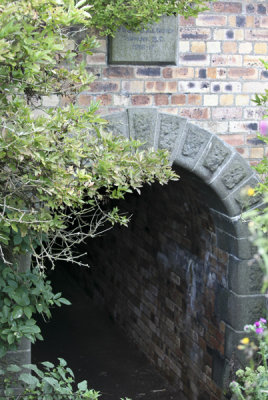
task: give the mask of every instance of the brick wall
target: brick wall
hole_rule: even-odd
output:
[[[267,51],[268,41],[268,5],[266,0],[246,0],[228,1],[216,1],[211,6],[211,10],[198,16],[198,18],[179,18],[179,47],[178,66],[112,66],[107,64],[106,39],[101,39],[99,49],[91,56],[86,57],[88,68],[97,78],[88,90],[78,96],[78,104],[82,107],[87,107],[92,100],[99,100],[101,104],[101,112],[105,114],[119,111],[130,106],[157,106],[162,111],[182,116],[218,135],[225,141],[234,146],[243,157],[254,163],[268,151],[256,138],[259,122],[262,118],[264,110],[256,107],[252,101],[256,92],[261,93],[268,88],[268,71],[265,71],[260,59],[268,61]],[[63,98],[62,105],[67,100]]]
[[[87,249],[91,267],[89,272],[82,269],[80,281],[92,295],[97,303],[105,306],[113,317],[150,360],[181,392],[180,399],[197,400],[218,400],[221,396],[221,387],[224,379],[225,349],[225,323],[218,317],[215,308],[215,301],[220,287],[227,287],[227,275],[228,253],[217,248],[214,223],[205,201],[184,175],[180,181],[171,183],[163,188],[159,184],[143,189],[142,196],[130,195],[125,209],[134,214],[129,228],[116,228],[109,233],[88,243]],[[198,181],[198,188],[203,185]]]

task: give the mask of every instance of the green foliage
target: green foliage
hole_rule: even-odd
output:
[[[67,34],[71,25],[81,24],[80,34],[84,32],[89,25],[90,15],[84,8],[77,5],[71,0],[17,0],[13,1],[2,0],[0,7],[0,75],[1,92],[0,101],[1,108],[15,109],[9,103],[19,99],[23,95],[30,101],[43,94],[74,92],[85,84],[92,82],[92,76],[87,74],[83,65],[75,65],[77,56],[80,51],[88,51],[97,45],[95,39],[87,36],[79,43],[75,43],[72,39],[76,32]]]
[[[256,252],[255,257],[263,268],[264,272],[263,291],[265,292],[268,288],[268,242],[267,238],[268,230],[268,192],[264,192],[264,202],[265,206],[261,210],[255,209],[250,211],[245,214],[245,216],[249,221],[249,227],[251,234],[251,239],[257,249],[257,254]],[[263,191],[263,185],[262,188]]]
[[[38,399],[51,400],[60,400],[64,399],[68,400],[83,400],[81,399],[96,400],[99,398],[99,394],[100,393],[88,388],[87,381],[83,381],[77,384],[77,390],[73,389],[75,382],[73,371],[68,367],[66,361],[59,357],[59,365],[55,366],[52,362],[41,362],[42,369],[38,368],[35,364],[28,364],[21,367],[13,364],[9,365],[6,370],[0,370],[0,374],[7,376],[5,379],[5,388],[4,393],[5,397],[0,396],[0,400],[12,400],[16,397],[12,386],[14,386],[14,379],[22,385],[22,392],[19,396],[20,400],[34,400]],[[14,373],[16,373],[17,378],[13,378]]]
[[[0,195],[3,200],[0,204],[3,210],[1,215],[2,227],[0,243],[13,246],[13,253],[23,253],[26,244],[42,266],[42,256],[47,254],[48,243],[57,243],[62,245],[58,253],[54,251],[52,259],[58,255],[61,259],[71,257],[70,249],[88,236],[93,237],[101,226],[108,220],[112,223],[118,222],[126,224],[127,220],[125,216],[119,216],[117,209],[103,213],[100,205],[108,199],[123,198],[126,193],[139,189],[144,182],[152,183],[157,179],[162,183],[175,176],[169,169],[167,152],[138,151],[140,143],[113,136],[94,124],[105,122],[94,114],[95,106],[90,107],[86,112],[72,105],[68,108],[51,110],[46,117],[42,116],[32,119],[29,108],[20,102],[19,110],[17,100],[12,105],[17,111],[9,114],[9,121],[13,120],[12,128],[6,130],[4,136],[0,137],[1,158],[0,163]],[[37,244],[46,247],[37,253],[35,249]],[[94,216],[94,224],[89,223],[90,215]],[[70,221],[74,228],[70,236]],[[87,231],[83,232],[80,228],[88,226]]]
[[[235,399],[240,400],[266,400],[268,395],[268,369],[267,365],[268,355],[268,336],[267,321],[261,317],[260,321],[256,321],[254,325],[247,325],[244,329],[247,334],[253,333],[258,346],[247,337],[243,338],[239,347],[242,350],[251,357],[251,366],[244,369],[240,369],[236,372],[237,380],[230,383],[230,388],[235,395]],[[254,363],[251,356],[257,351],[258,358],[256,362]]]
[[[82,2],[76,3],[71,0],[19,0],[12,2],[3,0],[0,16],[0,26],[2,45],[0,72],[0,114],[1,118],[0,131],[0,245],[2,245],[2,258],[6,246],[12,247],[13,254],[30,251],[34,254],[39,265],[43,265],[43,255],[49,256],[52,263],[55,258],[55,247],[49,251],[55,243],[62,248],[57,254],[60,259],[72,259],[71,248],[89,236],[94,236],[100,227],[107,221],[126,224],[126,217],[120,217],[117,209],[103,212],[101,204],[108,199],[123,198],[126,193],[139,189],[143,182],[151,183],[157,180],[164,184],[171,178],[175,178],[168,165],[168,156],[164,151],[155,152],[151,150],[143,152],[138,151],[140,143],[118,137],[114,138],[102,128],[106,122],[96,115],[97,105],[93,103],[85,112],[72,104],[66,108],[51,109],[40,115],[42,95],[74,93],[92,81],[92,76],[88,75],[83,64],[76,69],[70,69],[80,50],[87,51],[95,42],[87,37],[81,41],[81,36],[89,24],[88,7]],[[66,50],[71,40],[80,34],[78,43],[71,41],[72,50]],[[42,247],[39,253],[35,252],[37,243]],[[70,234],[70,222],[74,228]],[[85,226],[89,226],[89,230],[84,233]],[[38,111],[39,115],[35,116],[34,111]]]
[[[267,291],[268,287],[268,242],[267,238],[268,230],[268,158],[264,157],[258,165],[254,167],[259,174],[262,179],[259,185],[255,190],[256,194],[262,194],[265,206],[258,210],[252,210],[246,214],[246,218],[250,220],[249,225],[250,230],[252,234],[252,242],[257,246],[257,251],[256,258],[258,259],[264,270],[264,279],[263,292]],[[258,106],[262,106],[266,107],[268,102],[268,90],[266,89],[264,94],[257,94],[254,101]],[[268,140],[267,131],[262,134],[258,134],[258,138],[264,142],[264,145],[268,145]],[[268,71],[268,63],[263,61],[262,62],[264,66]]]
[[[51,318],[50,307],[55,305],[60,306],[63,304],[70,305],[69,301],[61,297],[61,293],[53,294],[50,282],[46,280],[45,274],[37,268],[33,268],[32,271],[27,271],[23,273],[0,262],[0,323],[1,327],[0,336],[0,358],[9,350],[15,350],[17,345],[22,337],[26,337],[33,342],[37,339],[43,340],[39,329],[33,316],[37,312],[47,318]]]
[[[80,255],[74,253],[75,246],[87,238],[109,229],[116,223],[127,224],[128,218],[120,213],[118,208],[110,206],[111,200],[124,198],[126,192],[139,191],[144,182],[151,183],[158,181],[162,184],[177,177],[169,167],[167,151],[139,151],[141,143],[112,135],[104,130],[106,122],[97,115],[98,104],[92,104],[86,111],[78,108],[74,102],[65,108],[47,109],[42,106],[45,96],[67,96],[71,99],[93,81],[93,77],[87,71],[83,62],[79,64],[77,59],[81,52],[91,54],[91,49],[97,46],[95,38],[88,36],[88,29],[94,24],[89,12],[91,8],[85,1],[63,0],[2,0],[0,6],[0,201],[0,258],[2,262],[0,270],[1,288],[0,302],[1,310],[1,356],[10,348],[14,349],[20,338],[26,337],[33,341],[42,337],[33,317],[36,311],[49,318],[49,307],[66,302],[59,294],[54,295],[44,273],[45,257],[53,267],[56,260],[67,260],[81,265]],[[14,260],[17,255],[31,253],[36,267],[32,272],[19,273]]]
[[[238,348],[244,351],[246,356],[250,363],[245,369],[241,369],[236,372],[237,380],[230,383],[230,388],[236,400],[266,400],[268,396],[268,368],[267,364],[268,356],[268,335],[267,320],[262,318],[253,325],[248,325],[244,327],[245,332],[254,335],[256,343],[247,337],[243,338]],[[262,194],[264,205],[261,209],[256,209],[248,211],[245,216],[249,223],[249,228],[252,234],[251,240],[257,249],[257,253],[255,257],[263,268],[264,270],[263,292],[266,292],[268,288],[268,242],[267,238],[268,228],[268,160],[266,156],[255,168],[262,178],[261,183],[254,189],[250,188],[248,192],[249,196]],[[266,89],[265,94],[258,94],[255,98],[255,103],[259,106],[266,106],[268,99],[268,92]],[[258,136],[266,145],[268,143],[267,131]],[[266,69],[268,69],[268,63],[263,62]],[[258,358],[254,357],[256,350]]]
[[[91,24],[99,30],[100,34],[105,35],[112,35],[122,25],[131,30],[139,30],[154,22],[158,21],[162,15],[171,15],[178,14],[187,18],[191,16],[196,17],[199,13],[208,9],[206,0],[111,0],[94,0],[90,2],[87,0],[86,3],[92,4],[91,15]]]

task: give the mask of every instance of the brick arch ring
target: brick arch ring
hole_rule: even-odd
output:
[[[264,295],[260,294],[262,282],[262,271],[254,259],[254,249],[249,240],[249,234],[247,223],[241,218],[241,214],[246,205],[251,208],[255,208],[261,204],[261,198],[247,196],[247,188],[256,186],[258,179],[248,164],[234,148],[224,142],[214,134],[203,129],[178,116],[159,112],[157,108],[130,108],[122,112],[105,115],[104,117],[108,122],[108,129],[114,133],[140,140],[145,143],[144,147],[153,147],[157,149],[167,149],[170,153],[170,160],[171,164],[179,167],[199,177],[216,195],[212,202],[208,197],[208,206],[215,225],[217,247],[230,254],[229,261],[227,266],[228,276],[227,286],[219,289],[216,302],[216,312],[219,319],[224,321],[226,325],[225,342],[225,359],[223,363],[223,379],[228,382],[229,370],[229,361],[234,355],[237,344],[243,335],[243,328],[247,323],[251,323],[262,315],[265,309],[266,300]],[[237,353],[236,358],[240,358]]]

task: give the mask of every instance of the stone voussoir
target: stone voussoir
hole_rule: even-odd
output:
[[[175,158],[174,163],[182,167],[187,170],[192,171],[212,138],[212,135],[207,131],[191,123],[187,123],[184,131],[184,135],[177,149]]]
[[[228,272],[228,286],[231,291],[238,295],[257,294],[261,292],[263,279],[263,271],[261,267],[258,262],[254,259],[248,260],[242,260],[232,256],[229,257]]]
[[[206,182],[210,183],[215,177],[225,166],[234,152],[234,149],[229,146],[217,137],[213,136],[206,150],[202,155],[193,170],[193,173],[195,173]]]
[[[145,144],[141,148],[155,147],[155,135],[156,125],[158,114],[156,108],[152,108],[148,109],[144,108],[129,108],[127,111],[128,115],[129,131],[130,137],[134,139],[139,140]]]
[[[160,113],[159,115],[155,141],[158,145],[157,147],[161,149],[166,149],[171,153],[170,157],[172,163],[174,160],[177,149],[183,137],[187,121],[186,118],[176,116],[165,113]]]
[[[114,135],[119,136],[117,135],[123,136],[127,138],[129,138],[129,129],[127,113],[125,110],[124,112],[109,114],[102,117],[108,121],[107,128],[107,130],[111,131]]]
[[[216,311],[217,317],[225,322],[232,327],[235,331],[243,331],[244,326],[255,322],[256,318],[259,318],[264,315],[266,308],[266,300],[265,295],[237,295],[233,292],[224,288],[220,288],[217,297],[216,307]]]

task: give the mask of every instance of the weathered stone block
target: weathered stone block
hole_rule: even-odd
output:
[[[213,137],[207,149],[203,154],[199,160],[193,171],[197,173],[201,178],[208,182],[218,173],[220,169],[222,169],[234,151],[232,148],[216,137]]]
[[[215,225],[220,229],[233,236],[239,238],[247,238],[249,235],[248,223],[241,217],[230,217],[218,211],[219,210],[210,209]]]
[[[236,190],[229,194],[230,195],[226,198],[224,200],[225,205],[229,211],[229,215],[232,216],[240,215],[243,212],[250,208],[260,207],[262,203],[262,200],[260,196],[251,196],[244,195],[250,187],[254,188],[259,182],[259,180],[256,176],[251,175],[251,177],[243,182],[243,185],[239,186]]]
[[[201,129],[197,126],[192,124],[187,124],[184,132],[184,136],[180,142],[176,153],[174,162],[186,169],[193,170],[198,160],[211,139],[211,134],[205,130]]]
[[[266,313],[266,299],[264,295],[238,295],[220,286],[216,298],[216,314],[219,319],[222,320],[232,327],[233,329],[238,331],[242,331],[245,325],[254,323],[258,319]]]
[[[216,177],[211,183],[211,185],[217,192],[221,199],[225,199],[231,192],[237,190],[235,189],[242,184],[247,178],[253,174],[253,173],[249,165],[247,165],[241,156],[237,152],[227,164],[223,170]]]
[[[171,154],[171,161],[174,159],[177,146],[181,139],[186,125],[186,119],[171,115],[167,114],[159,114],[157,131],[156,138],[158,142],[158,147],[162,149],[167,149]]]
[[[218,228],[216,228],[217,246],[221,249],[238,258],[245,260],[251,259],[254,255],[256,251],[256,248],[249,242],[248,238],[238,238],[233,236]]]
[[[157,110],[152,108],[148,109],[140,108],[134,108],[132,109],[128,109],[129,129],[130,137],[137,139],[144,143],[143,148],[156,147],[155,139],[155,135],[157,116]]]
[[[239,295],[256,294],[260,293],[262,288],[263,276],[263,271],[257,261],[253,259],[249,260],[240,260],[233,257],[229,257],[229,262],[228,269],[229,273],[228,276],[228,285],[229,289]]]
[[[216,352],[214,352],[212,358],[212,377],[214,382],[221,388],[226,388],[229,382],[228,381],[230,370],[229,366],[229,362],[226,359]]]
[[[239,344],[240,340],[244,337],[245,337],[245,333],[243,330],[237,331],[230,327],[231,326],[226,326],[225,337],[225,356],[232,362],[228,364],[231,365],[230,372],[230,374],[234,377],[235,375],[235,371],[239,368],[241,368],[241,365],[245,365],[245,357],[243,352],[238,350],[237,347]]]
[[[109,63],[114,64],[140,64],[144,65],[163,64],[176,64],[177,46],[178,37],[177,33],[178,29],[178,18],[174,16],[165,16],[157,23],[153,24],[139,32],[132,32],[123,27],[120,27],[114,38],[110,38],[109,43]]]
[[[126,112],[123,112],[119,113],[115,113],[103,116],[103,118],[107,120],[108,122],[107,129],[110,131],[115,135],[126,136],[124,137],[129,138],[128,125],[128,119],[127,114]]]

